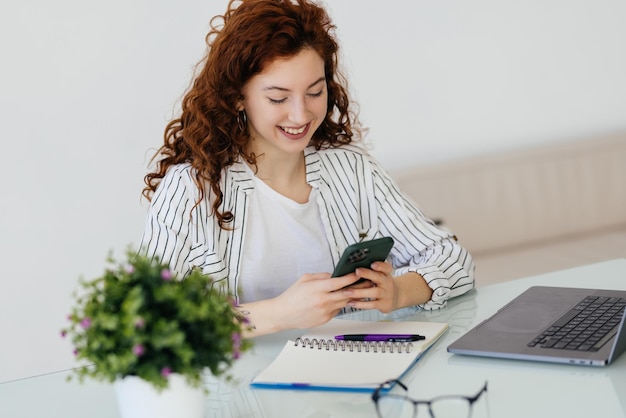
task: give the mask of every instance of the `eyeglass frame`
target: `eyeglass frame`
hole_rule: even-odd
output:
[[[431,418],[436,418],[433,413],[431,406],[432,403],[447,398],[465,399],[469,404],[470,412],[472,409],[474,403],[478,401],[483,393],[487,393],[487,380],[482,387],[474,396],[458,395],[443,395],[434,397],[429,400],[419,400],[411,398],[405,395],[400,395],[380,392],[386,387],[396,383],[408,393],[408,387],[398,379],[390,379],[380,384],[376,390],[372,393],[371,398],[375,405],[376,411],[379,418],[383,418],[379,409],[378,401],[381,397],[388,396],[411,402],[413,405],[414,411],[417,411],[417,406],[421,404],[427,406],[429,414]]]

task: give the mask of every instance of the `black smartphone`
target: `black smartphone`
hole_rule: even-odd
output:
[[[354,272],[359,267],[363,267],[370,268],[371,264],[376,261],[384,261],[388,256],[393,246],[394,242],[391,237],[385,237],[372,240],[353,244],[346,248],[341,257],[333,272],[332,277],[339,277]]]

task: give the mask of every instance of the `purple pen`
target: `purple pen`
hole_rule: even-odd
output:
[[[346,334],[344,335],[337,335],[334,337],[336,340],[353,341],[366,341],[389,342],[411,342],[415,341],[424,340],[425,338],[424,336],[416,334]]]

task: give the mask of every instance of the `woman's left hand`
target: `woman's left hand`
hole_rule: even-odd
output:
[[[383,313],[388,313],[397,309],[427,302],[432,297],[432,291],[420,274],[412,272],[396,277],[392,276],[394,267],[388,262],[374,262],[369,269],[359,267],[356,271],[357,276],[367,280],[348,287],[353,293],[348,305],[360,309],[376,309]]]

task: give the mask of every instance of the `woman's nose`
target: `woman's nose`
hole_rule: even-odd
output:
[[[291,106],[289,112],[289,117],[292,122],[296,123],[300,123],[304,124],[307,120],[307,116],[308,112],[306,102],[303,98],[292,100]]]

